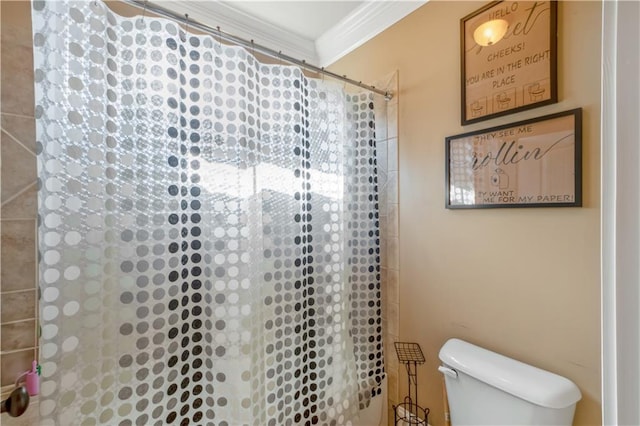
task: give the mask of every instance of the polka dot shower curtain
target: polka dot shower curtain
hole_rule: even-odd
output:
[[[185,33],[177,23],[162,19],[117,17],[101,1],[33,1],[33,16],[39,185],[39,220],[42,387],[40,399],[41,425],[232,425],[347,424],[370,400],[383,376],[374,116],[371,95],[345,95],[341,87],[306,78],[297,67],[262,64],[245,49],[224,45],[212,37]]]

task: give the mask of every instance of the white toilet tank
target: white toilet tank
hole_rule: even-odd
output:
[[[439,369],[445,377],[452,426],[467,425],[544,425],[568,426],[572,424],[576,404],[581,398],[581,393],[573,382],[563,377],[487,350],[458,339],[449,339],[440,350],[439,357],[443,364]]]

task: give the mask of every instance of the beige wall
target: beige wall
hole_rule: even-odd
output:
[[[331,67],[336,71],[364,81],[373,81],[396,70],[399,74],[399,90],[400,304],[400,340],[420,342],[428,360],[419,368],[420,402],[432,409],[431,425],[443,425],[441,378],[437,371],[439,349],[448,338],[458,337],[570,378],[580,387],[584,397],[577,407],[575,425],[601,424],[600,383],[600,351],[599,184],[600,48],[601,4],[597,2],[563,2],[559,4],[558,53],[559,103],[464,127],[460,126],[459,19],[484,4],[476,2],[446,2],[433,0]],[[575,108],[583,107],[583,189],[584,208],[483,209],[453,212],[444,208],[444,138],[451,135]],[[407,391],[402,369],[399,373],[401,395]]]

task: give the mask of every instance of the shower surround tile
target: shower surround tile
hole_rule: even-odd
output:
[[[398,387],[399,367],[393,343],[398,340],[399,329],[399,251],[398,156],[398,72],[394,73],[376,82],[374,86],[386,88],[394,93],[392,101],[386,101],[377,96],[374,106],[376,110],[376,141],[378,170],[380,223],[381,225],[380,242],[382,274],[381,287],[385,359],[385,369],[387,373],[387,393],[388,403],[387,410],[391,425],[393,421],[393,404],[399,403]]]
[[[399,266],[399,241],[397,237],[389,237],[388,240],[387,252],[388,260],[387,265],[390,270],[398,270]]]
[[[33,182],[30,186],[28,186],[8,200],[2,205],[2,219],[37,219],[37,182]]]
[[[16,114],[29,117],[34,117],[34,82],[31,26],[30,11],[31,2],[25,1],[1,1],[0,5],[1,11],[0,37],[2,44],[0,51],[0,60],[2,64],[1,83],[2,87],[1,96],[1,106],[2,112]]]
[[[383,116],[378,119],[377,115],[376,117],[377,121],[376,122],[376,141],[378,142],[382,142],[387,140],[388,138],[388,129],[387,125],[386,112]]]
[[[387,292],[389,299],[388,298],[389,303],[396,304],[394,305],[399,305],[399,269],[388,269],[386,275],[387,288]]]
[[[5,113],[1,113],[1,127],[3,131],[18,141],[35,155],[36,151],[35,119],[32,117],[16,115]]]
[[[1,294],[1,321],[2,323],[35,318],[36,316],[36,289],[23,291],[6,293]]]
[[[379,230],[380,236],[384,236],[388,235],[388,220],[387,216],[380,215],[379,218],[379,224],[380,228]]]
[[[388,139],[387,143],[388,143],[387,149],[388,157],[388,168],[389,172],[398,170],[398,140],[397,136],[392,138]]]
[[[36,159],[34,154],[5,132],[2,132],[1,139],[1,150],[2,166],[1,175],[2,179],[1,186],[1,200],[3,204],[30,185],[36,180]]]
[[[379,210],[382,211],[387,211],[388,205],[387,199],[386,182],[383,184],[379,184],[379,192],[378,196],[379,202]],[[386,238],[386,235],[381,237]]]
[[[393,204],[389,204],[387,211],[388,211],[386,223],[387,228],[389,233],[387,235],[397,237],[399,236],[399,205],[396,203]]]
[[[36,220],[2,220],[2,227],[0,232],[1,238],[1,254],[0,291],[5,292],[15,290],[30,290],[36,288]]]
[[[374,99],[374,110],[376,117],[376,141],[379,142],[386,140],[388,138],[387,129],[387,112],[388,102],[381,96],[376,96]]]
[[[388,163],[387,146],[388,144],[386,140],[382,141],[376,143],[377,155],[378,171],[379,175],[382,172],[386,173],[388,170]]]
[[[0,344],[2,353],[6,353],[8,351],[12,351],[34,347],[36,338],[35,331],[35,320],[28,320],[24,321],[21,321],[3,324],[1,326],[1,340]]]
[[[390,101],[387,111],[387,138],[389,139],[398,137],[398,101],[396,97],[395,100]]]
[[[387,197],[387,201],[388,205],[390,205],[398,202],[398,172],[390,172],[388,175],[387,186],[386,184]]]
[[[388,332],[393,336],[399,336],[399,304],[388,301]]]
[[[387,364],[389,369],[389,371],[396,372],[398,372],[399,366],[399,362],[397,358],[398,357],[390,357],[390,358]]]
[[[0,60],[2,67],[0,82],[0,128],[0,161],[2,165],[0,179],[0,199],[2,203],[0,210],[0,294],[2,330],[2,348],[0,373],[1,385],[11,385],[18,375],[31,367],[31,362],[37,357],[37,349],[32,348],[37,344],[35,317],[37,319],[36,258],[36,225],[37,203],[36,166],[36,145],[34,111],[34,82],[31,19],[31,1],[1,1],[0,6]],[[24,415],[10,420],[17,425],[38,424],[24,420],[28,417]],[[29,411],[37,415],[37,407],[30,407]],[[26,348],[12,351],[7,353],[8,348]]]

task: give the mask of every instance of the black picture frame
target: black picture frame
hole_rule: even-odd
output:
[[[461,124],[466,125],[558,102],[557,71],[557,1],[526,1],[506,2],[499,0],[488,4],[461,19],[460,24],[461,90]],[[503,40],[485,48],[473,42],[467,43],[472,37],[473,29],[468,26],[474,23],[474,18],[482,16],[498,16],[521,21],[512,22]],[[548,69],[544,66],[546,75],[539,75],[541,64],[532,62],[542,51],[537,45],[540,33],[543,29],[548,33],[549,45],[543,44],[549,51]],[[537,13],[535,6],[546,12],[548,4],[549,18],[549,27],[524,34],[524,28],[531,30],[532,22],[547,22],[538,16],[529,16],[526,8],[535,7],[531,13]],[[493,63],[489,64],[489,59],[503,53],[510,62],[495,68]],[[523,16],[505,14],[505,7],[511,9],[519,4]],[[487,59],[480,59],[470,56],[479,50],[484,50]],[[484,88],[489,82],[493,83],[491,91]],[[524,46],[521,51],[512,52],[518,46]],[[520,61],[520,68],[509,68]],[[471,70],[466,69],[474,66],[478,67]],[[474,92],[474,96],[470,96],[469,91]],[[468,88],[468,84],[475,87]],[[544,93],[548,89],[549,94]],[[513,76],[512,80],[507,79]]]
[[[445,141],[445,208],[453,209],[544,207],[582,207],[582,108],[571,110],[522,121],[447,137]],[[536,186],[542,189],[535,193]]]

